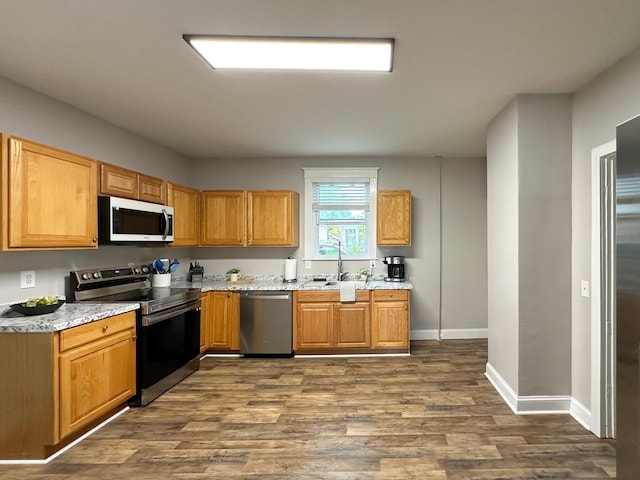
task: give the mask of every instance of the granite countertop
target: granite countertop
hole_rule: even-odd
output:
[[[203,282],[195,283],[187,282],[185,278],[172,281],[172,286],[177,287],[200,288],[203,292],[212,291],[251,291],[258,290],[285,291],[308,290],[340,290],[340,285],[326,285],[326,281],[313,281],[313,276],[302,276],[295,282],[283,282],[283,275],[240,277],[239,282],[229,282],[226,275],[213,275],[204,277]],[[388,282],[377,278],[369,281],[349,279],[345,282],[354,282],[356,290],[369,290],[386,289],[403,290],[412,289],[413,285],[409,282]],[[336,281],[329,275],[327,281]]]
[[[31,316],[25,316],[12,310],[9,304],[0,305],[0,333],[39,333],[54,332],[99,320],[141,308],[139,303],[133,302],[103,303],[86,303],[65,303],[56,311],[50,314]],[[237,282],[229,282],[226,275],[205,276],[203,283],[190,283],[183,278],[173,279],[171,286],[176,287],[199,288],[202,292],[213,291],[246,291],[261,290],[282,291],[311,290],[339,290],[340,285],[325,285],[326,282],[314,282],[312,276],[302,276],[295,282],[283,282],[283,275],[268,275],[243,277]],[[403,290],[412,289],[413,285],[409,282],[386,282],[381,278],[375,278],[368,281],[346,280],[354,282],[356,290],[369,290],[386,289]],[[327,275],[327,281],[335,281],[335,276]]]
[[[25,316],[12,310],[9,305],[0,305],[0,333],[38,333],[55,332],[120,314],[139,309],[139,303],[121,302],[117,303],[66,303],[53,313],[33,316]]]

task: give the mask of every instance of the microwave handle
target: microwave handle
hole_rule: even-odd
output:
[[[165,223],[165,227],[163,237],[164,240],[168,236],[170,229],[169,221],[169,217],[165,209],[162,209],[162,213],[164,217]]]

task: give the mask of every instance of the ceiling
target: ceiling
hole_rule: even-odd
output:
[[[27,86],[186,155],[197,158],[323,156],[485,156],[485,127],[516,93],[569,93],[581,86],[640,45],[640,2],[636,0],[187,0],[0,0],[0,75]],[[396,38],[393,73],[266,72],[217,71],[210,68],[182,39],[183,34],[208,34],[292,36],[392,37]]]

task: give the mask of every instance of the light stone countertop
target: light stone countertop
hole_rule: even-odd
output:
[[[185,278],[172,281],[172,286],[179,287],[200,288],[202,292],[213,291],[254,291],[258,290],[269,291],[326,290],[340,290],[340,285],[325,285],[325,281],[314,281],[312,276],[302,276],[295,282],[284,282],[282,275],[240,277],[239,282],[229,282],[226,275],[205,276],[202,283],[195,283],[187,282]],[[414,288],[410,282],[388,282],[377,278],[368,282],[350,279],[346,282],[355,282],[356,290],[376,290],[380,289],[395,290],[409,290]],[[327,281],[335,281],[335,276],[327,275]]]
[[[56,311],[50,314],[31,316],[25,316],[12,310],[9,304],[0,305],[0,333],[30,333],[56,332],[141,308],[138,302],[119,302],[117,303],[65,303]],[[290,291],[303,290],[307,291],[328,290],[339,290],[339,285],[325,285],[325,282],[314,282],[312,276],[302,276],[295,282],[283,282],[283,275],[268,275],[245,277],[240,276],[240,281],[236,283],[229,282],[226,275],[205,276],[203,283],[192,283],[183,278],[179,278],[172,281],[172,287],[200,288],[203,292],[212,291]],[[367,282],[363,281],[356,281],[356,290],[410,290],[414,286],[409,282],[386,282],[381,278],[376,278]],[[335,276],[327,275],[327,281],[335,281]]]
[[[54,332],[70,328],[134,310],[139,309],[139,303],[119,302],[117,303],[66,303],[53,313],[33,316],[25,316],[12,310],[9,305],[0,305],[0,333],[39,333]]]

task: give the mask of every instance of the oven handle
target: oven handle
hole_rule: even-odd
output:
[[[143,327],[149,326],[192,310],[200,310],[200,306],[201,304],[200,300],[196,300],[196,301],[167,310],[156,313],[149,315],[142,316],[141,323]]]

